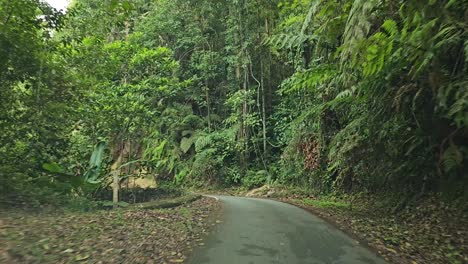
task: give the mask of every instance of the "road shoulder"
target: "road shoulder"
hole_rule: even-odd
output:
[[[302,208],[316,215],[344,232],[383,257],[387,261],[391,263],[407,263],[411,264],[430,263],[438,263],[442,264],[449,263],[468,263],[468,244],[466,240],[468,236],[468,216],[467,211],[445,203],[435,197],[429,197],[406,204],[397,210],[393,207],[386,205],[377,196],[343,197],[316,197],[292,192],[282,189],[268,188],[262,187],[262,189],[243,194],[253,197],[261,197],[286,202]]]
[[[3,212],[0,216],[0,263],[69,263],[73,262],[90,263],[183,263],[194,245],[200,239],[211,229],[212,215],[217,213],[221,207],[219,202],[211,198],[203,197],[192,202],[185,202],[177,207],[162,209],[131,207],[114,210],[102,210],[85,213],[73,213],[42,215],[34,215],[17,212],[11,213]]]

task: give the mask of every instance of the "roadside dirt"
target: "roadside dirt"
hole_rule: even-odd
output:
[[[30,215],[23,212],[0,212],[0,263],[183,263],[193,246],[201,241],[205,235],[216,222],[215,216],[222,206],[214,199],[204,197],[191,203],[174,208],[166,209],[145,209],[136,207],[107,211],[98,211],[87,213],[69,213],[58,215]]]

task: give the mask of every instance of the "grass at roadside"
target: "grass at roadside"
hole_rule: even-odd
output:
[[[303,204],[319,208],[324,208],[324,209],[328,208],[341,209],[347,209],[351,208],[351,204],[346,202],[340,201],[323,200],[319,200],[309,199],[306,198],[302,200],[295,199],[292,201],[303,203]]]
[[[135,206],[114,210],[83,213],[72,213],[45,215],[33,215],[22,212],[1,212],[0,217],[0,263],[149,263],[182,263],[194,240],[199,240],[211,225],[210,216],[219,209],[219,204],[212,199],[202,198],[191,203],[183,203],[179,207],[164,209],[148,209]]]

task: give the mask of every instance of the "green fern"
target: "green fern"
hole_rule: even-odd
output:
[[[314,16],[317,15],[318,9],[324,1],[325,0],[314,0],[316,1],[312,1],[311,5],[307,13],[307,15],[302,25],[301,31],[301,35],[303,35],[305,34],[307,29],[313,20]]]
[[[444,152],[442,156],[442,164],[445,172],[449,172],[456,169],[461,167],[463,163],[463,154],[460,150],[456,145],[452,143]]]
[[[274,35],[265,39],[263,42],[264,45],[268,45],[273,48],[279,50],[285,49],[290,50],[298,50],[298,49],[303,47],[304,43],[307,41],[314,41],[318,39],[314,36],[310,35],[298,34],[300,35],[288,34],[277,34],[279,35]]]
[[[356,47],[357,43],[367,37],[369,33],[370,29],[372,25],[372,14],[375,10],[382,2],[379,0],[354,0],[347,21],[344,32],[343,48],[341,54],[341,62],[345,63],[353,53],[353,52]]]
[[[378,32],[373,35],[366,41],[364,46],[367,46],[365,52],[365,60],[362,64],[363,68],[363,76],[371,76],[381,72],[384,67],[389,59],[393,54],[394,48],[394,44],[395,40],[399,37],[399,30],[397,24],[394,20],[386,20],[382,26],[383,32]]]
[[[465,82],[465,89],[459,89],[461,90],[456,92],[456,98],[454,102],[449,109],[447,113],[447,115],[450,119],[454,120],[456,126],[460,128],[468,126],[468,95],[466,87],[467,87],[468,82]]]
[[[200,135],[195,142],[195,149],[198,154],[200,152],[208,146],[212,144],[213,140],[212,136],[210,135]]]
[[[382,25],[382,27],[386,32],[389,36],[393,37],[398,35],[399,33],[399,31],[398,26],[396,21],[391,19],[388,19],[387,21],[386,19]]]
[[[183,153],[187,153],[195,143],[197,140],[199,135],[197,134],[199,133],[192,133],[190,137],[183,137],[180,143],[180,147]]]
[[[190,149],[194,143],[194,138],[193,136],[188,138],[187,137],[183,137],[180,143],[180,147],[183,153],[187,153]]]
[[[336,99],[343,99],[351,97],[356,93],[356,86],[354,86],[350,88],[340,92],[335,98]]]
[[[322,85],[326,84],[336,76],[336,69],[331,65],[325,65],[327,64],[307,70],[301,71],[296,72],[292,77],[283,82],[279,91],[277,91],[281,94],[291,94],[303,90],[313,90],[317,88]]]

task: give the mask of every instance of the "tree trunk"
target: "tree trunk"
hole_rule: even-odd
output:
[[[244,69],[244,81],[243,85],[244,95],[244,100],[242,109],[243,129],[242,134],[243,132],[243,144],[244,142],[243,151],[243,164],[244,170],[245,172],[247,167],[248,149],[248,143],[249,137],[248,133],[249,133],[247,124],[246,123],[247,118],[248,114],[248,105],[247,101],[248,99],[247,95],[248,87],[248,70],[246,66]]]
[[[113,205],[114,209],[117,208],[119,200],[120,179],[120,167],[124,153],[124,147],[120,146],[119,145],[119,150],[118,148],[119,153],[117,158],[115,162],[112,164],[111,168],[111,172],[113,179],[112,190],[113,188]]]
[[[211,113],[210,106],[209,93],[208,80],[206,80],[205,95],[206,98],[207,114],[208,132],[212,133],[211,132]]]
[[[263,145],[263,152],[264,158],[266,158],[267,152],[267,144],[266,125],[266,118],[265,99],[265,92],[264,83],[263,64],[263,60],[261,57],[260,62],[260,74],[261,72],[260,80],[261,86],[260,84],[261,90],[262,104],[261,102],[262,107],[261,111],[262,117],[262,127]]]

